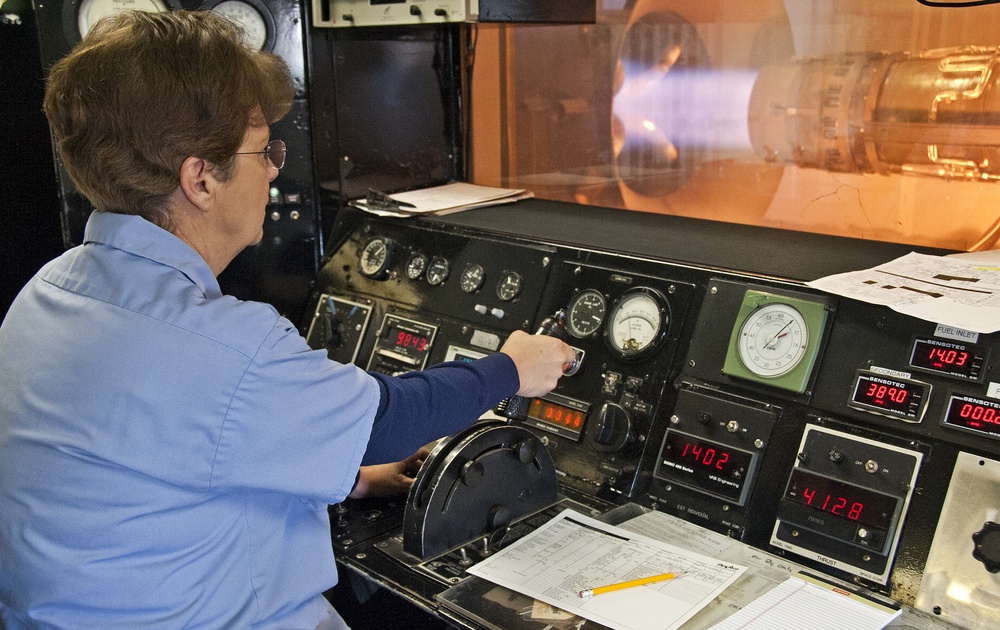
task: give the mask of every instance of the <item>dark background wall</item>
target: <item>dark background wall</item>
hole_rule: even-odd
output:
[[[32,8],[28,0],[8,0],[0,5],[0,136],[0,215],[3,224],[0,230],[0,316],[4,316],[18,291],[42,265],[62,251],[62,239],[59,215],[60,211],[49,130],[41,108],[44,89],[44,75],[41,63],[37,29]]]

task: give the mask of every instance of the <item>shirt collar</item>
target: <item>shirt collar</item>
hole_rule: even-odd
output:
[[[222,296],[218,281],[205,260],[190,246],[175,235],[136,215],[94,211],[88,219],[84,236],[84,243],[100,243],[174,268],[181,272],[202,290],[208,299]]]

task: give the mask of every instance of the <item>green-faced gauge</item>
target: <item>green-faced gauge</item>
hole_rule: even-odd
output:
[[[827,325],[829,306],[826,297],[800,296],[748,288],[744,294],[743,300],[732,329],[723,370],[724,374],[803,394],[811,381]]]

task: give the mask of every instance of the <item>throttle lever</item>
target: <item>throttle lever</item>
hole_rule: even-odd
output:
[[[542,321],[534,334],[555,337],[568,343],[569,337],[565,327],[565,318],[566,314],[563,309],[559,309],[552,315],[548,316]],[[515,395],[501,401],[494,409],[495,413],[504,417],[514,419],[522,419],[526,417],[532,399]],[[582,355],[578,354],[575,359],[564,366],[563,371],[564,375],[574,375],[579,369]]]

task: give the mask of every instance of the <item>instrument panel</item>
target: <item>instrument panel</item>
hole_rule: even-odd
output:
[[[448,360],[471,360],[496,351],[512,330],[536,331],[558,317],[579,364],[546,396],[525,400],[504,416],[503,425],[530,432],[550,459],[559,499],[595,512],[629,504],[664,512],[911,606],[916,601],[927,556],[941,512],[956,458],[977,457],[993,466],[1000,453],[1000,386],[991,380],[997,342],[991,335],[963,336],[883,308],[820,293],[799,282],[637,252],[630,254],[585,244],[566,245],[573,221],[554,229],[561,237],[525,234],[508,235],[510,222],[501,215],[486,228],[454,220],[392,220],[347,211],[337,219],[343,237],[320,272],[309,343],[373,370],[394,374]],[[400,535],[370,525],[334,539],[334,546],[348,553],[368,548],[386,566],[405,566],[444,588],[460,581],[467,564],[525,528],[515,522],[454,538],[461,527],[422,513],[411,529],[447,538],[446,550],[425,537],[419,548],[443,553],[420,558]],[[962,618],[961,602],[944,599],[938,583],[927,612]],[[492,461],[476,452],[440,455],[444,462]],[[337,351],[324,331],[337,330],[347,349]],[[994,539],[986,520],[976,527],[980,542]],[[338,318],[354,311],[354,319],[329,323],[332,299]],[[975,553],[990,556],[991,544],[979,542]],[[1000,566],[992,557],[969,566]],[[831,239],[831,252],[844,247],[840,239]],[[534,523],[555,504],[524,521]],[[982,581],[997,582],[984,568]]]

